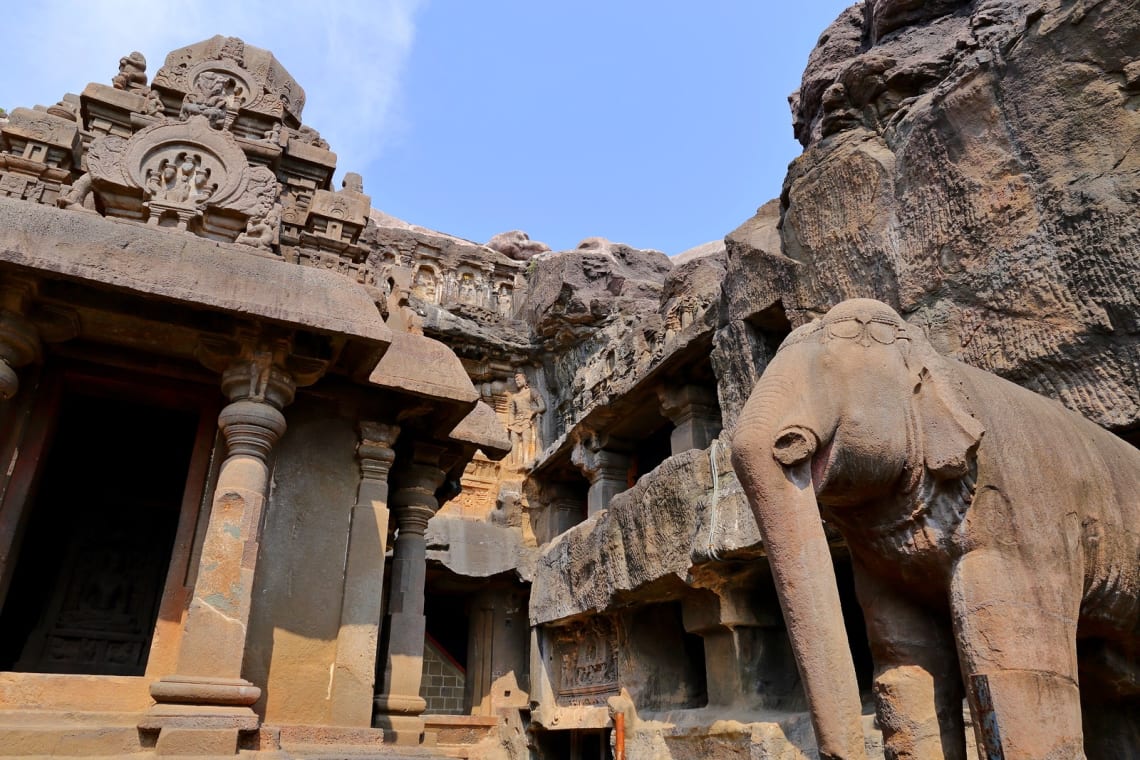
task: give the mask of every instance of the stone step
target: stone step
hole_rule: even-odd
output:
[[[65,724],[53,725],[44,723],[20,727],[9,725],[0,726],[0,758],[45,756],[72,757],[119,757],[128,756],[141,751],[138,729],[133,725],[125,726],[100,726]]]

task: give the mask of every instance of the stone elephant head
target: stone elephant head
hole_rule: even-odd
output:
[[[916,329],[908,326],[891,308],[877,301],[856,298],[836,306],[822,318],[791,332],[762,376],[742,412],[733,439],[733,464],[747,493],[762,534],[803,681],[822,757],[863,757],[859,695],[828,546],[820,518],[842,520],[844,511],[897,493],[968,476],[983,431],[964,394],[941,365],[945,362]]]

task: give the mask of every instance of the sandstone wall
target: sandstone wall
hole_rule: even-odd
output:
[[[1120,432],[1140,424],[1138,261],[1140,172],[1140,8],[1124,0],[1077,4],[1052,0],[987,0],[915,4],[896,0],[879,0],[846,10],[821,37],[792,102],[796,134],[806,150],[791,166],[781,196],[780,248],[751,237],[767,212],[730,235],[722,325],[735,329],[747,318],[780,303],[794,327],[845,298],[868,295],[889,302],[912,323],[923,325],[937,349],[1049,396]],[[728,355],[746,350],[748,341],[723,329],[718,339]]]
[[[332,707],[329,664],[335,661],[351,509],[355,503],[359,470],[354,454],[358,438],[351,421],[338,419],[330,408],[301,395],[289,409],[288,428],[279,445],[257,571],[246,660],[246,678],[264,686],[260,707],[269,723],[335,724]]]

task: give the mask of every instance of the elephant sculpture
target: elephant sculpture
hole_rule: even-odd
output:
[[[843,621],[832,561],[821,518],[846,538],[875,669],[873,691],[887,758],[965,758],[962,698],[968,698],[981,758],[1140,757],[1140,451],[1062,405],[990,374],[936,354],[922,333],[878,300],[848,300],[789,335],[751,393],[733,434],[733,464],[760,527],[823,758],[865,758],[860,697]]]

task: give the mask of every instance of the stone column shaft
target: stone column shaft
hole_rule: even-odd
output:
[[[395,456],[392,446],[399,432],[398,426],[369,422],[360,422],[361,441],[357,449],[361,472],[356,503],[352,509],[339,633],[332,691],[333,717],[337,724],[364,727],[371,726],[379,633],[382,611],[383,580],[389,516],[388,501],[388,475]]]
[[[380,692],[375,699],[376,715],[374,725],[390,730],[396,743],[418,743],[423,730],[423,722],[419,717],[427,706],[420,693],[425,634],[424,593],[426,574],[426,549],[425,534],[428,522],[439,506],[435,494],[444,480],[445,472],[438,463],[444,447],[416,442],[411,462],[396,471],[392,504],[397,522],[398,532],[394,547],[388,609],[385,620],[387,646],[380,683]]]
[[[292,378],[278,366],[284,349],[278,345],[273,353],[256,353],[253,358],[235,362],[223,375],[223,389],[232,401],[218,415],[228,452],[219,472],[192,597],[179,647],[177,672],[151,684],[150,693],[157,702],[139,728],[161,730],[155,750],[159,754],[204,754],[202,747],[219,754],[236,753],[237,731],[257,729],[258,718],[249,707],[260,697],[260,689],[241,677],[253,587],[272,448],[287,427],[280,409],[292,400],[294,385]]]

